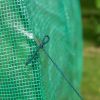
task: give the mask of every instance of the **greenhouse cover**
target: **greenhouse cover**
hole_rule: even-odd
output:
[[[35,36],[39,39],[37,40],[42,40],[45,35],[48,35],[50,37],[50,41],[44,47],[47,52],[50,56],[60,68],[64,74],[70,81],[75,88],[76,88],[78,92],[80,92],[80,88],[82,68],[82,34],[81,23],[80,4],[79,0],[0,0],[0,100],[80,100],[80,99],[73,89],[70,86],[64,79],[60,73],[53,64],[45,53],[41,50],[38,52],[34,58],[29,64],[25,65],[28,59],[32,57],[33,56],[35,51],[37,50],[38,46],[34,38]]]

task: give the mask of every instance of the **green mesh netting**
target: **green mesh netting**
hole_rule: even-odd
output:
[[[60,67],[64,73],[69,79],[77,90],[80,91],[80,86],[82,66],[82,45],[81,22],[80,13],[79,0],[0,0],[0,100],[81,100],[78,96],[73,90],[66,82],[61,75],[58,70],[54,67],[52,63],[45,54],[41,51],[40,51],[29,65],[25,66],[27,59],[31,57],[37,49],[37,45],[35,41],[33,36],[35,35],[39,38],[37,39],[42,39],[45,35],[49,35],[50,37],[50,41],[45,47],[47,51],[52,58]]]

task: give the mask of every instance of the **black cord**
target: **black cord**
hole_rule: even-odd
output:
[[[26,67],[29,63],[33,62],[32,61],[35,57],[39,51],[39,50],[44,48],[44,46],[48,43],[50,39],[48,35],[46,35],[43,39],[41,43],[39,45],[37,49],[31,58],[27,60],[26,65],[25,63]]]
[[[54,61],[47,52],[44,48],[44,46],[48,43],[50,39],[48,35],[46,35],[43,39],[43,41],[39,44],[38,48],[34,54],[31,58],[27,60],[26,64],[27,66],[30,62],[31,64],[31,62],[35,57],[41,48],[47,56],[51,61],[56,68],[60,73],[61,75],[64,79],[70,86],[79,97],[81,100],[83,100],[83,98],[79,93],[74,87],[67,77],[65,75],[61,69]]]

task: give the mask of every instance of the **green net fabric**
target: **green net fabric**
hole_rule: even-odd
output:
[[[28,15],[26,9],[25,2],[24,4],[23,0],[11,0],[9,1],[5,0],[1,0],[0,3],[0,100],[41,100],[42,98],[41,92],[40,75],[40,69],[38,59],[38,55],[36,58],[29,66],[25,66],[25,63],[26,59],[32,55],[36,49],[36,44],[35,42],[30,40],[26,35],[32,33],[31,27],[29,23],[29,20]]]
[[[80,11],[79,0],[8,0],[0,0],[0,100],[80,100],[80,99],[70,86],[69,86],[60,74],[58,70],[54,67],[52,63],[49,59],[42,51],[42,50],[37,54],[33,60],[29,65],[25,66],[27,59],[31,57],[37,49],[37,45],[35,41],[33,36],[35,35],[39,38],[37,39],[42,39],[45,35],[49,35],[50,39],[50,41],[46,46],[45,48],[54,61],[58,64],[64,73],[69,79],[75,88],[80,92],[80,88],[82,68],[82,41],[81,22]]]

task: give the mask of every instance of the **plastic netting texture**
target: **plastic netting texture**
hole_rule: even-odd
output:
[[[0,3],[0,100],[42,100],[41,90],[40,77],[40,69],[38,59],[38,55],[36,58],[29,66],[25,66],[25,61],[33,54],[36,49],[36,43],[27,38],[26,34],[32,33],[31,27],[30,27],[29,23],[29,19],[27,13],[25,3],[22,1],[24,0],[1,0]]]
[[[80,88],[82,69],[82,32],[81,23],[80,4],[79,0],[0,0],[0,100],[80,100],[80,99],[73,89],[66,82],[63,78],[61,74],[59,72],[54,66],[48,57],[41,51],[37,53],[37,54],[30,64],[26,66],[25,64],[28,59],[31,58],[37,49],[37,44],[34,39],[34,36],[37,36],[41,41],[45,35],[49,35],[50,39],[49,43],[44,47],[48,53],[57,64],[62,70],[66,77],[71,81],[72,85],[76,88],[78,92],[80,92]]]

